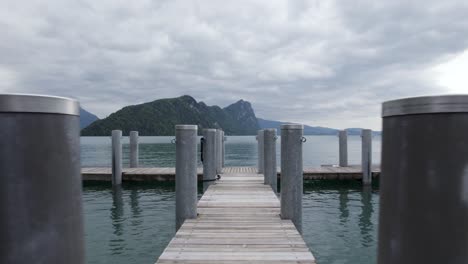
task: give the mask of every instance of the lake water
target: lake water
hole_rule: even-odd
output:
[[[109,183],[85,183],[83,191],[87,257],[87,263],[154,263],[175,233],[175,196],[173,183],[125,183],[120,189],[112,189]],[[379,193],[377,187],[363,189],[359,182],[351,181],[307,181],[304,186],[303,207],[303,237],[320,264],[367,264],[376,263],[377,226]],[[142,166],[175,166],[175,145],[170,143],[171,137],[140,137],[140,162]],[[307,136],[307,141],[304,145],[304,166],[318,166],[322,164],[336,164],[338,159],[338,138],[333,136]],[[228,137],[226,144],[226,166],[255,166],[257,154],[255,137]],[[83,166],[110,166],[110,137],[84,137],[81,141]],[[348,136],[349,164],[360,164],[360,136]],[[380,154],[380,136],[373,139],[373,159],[378,165]],[[128,138],[124,138],[124,166],[128,165]],[[278,157],[280,148],[278,144]]]
[[[139,137],[139,158],[140,166],[145,167],[175,167],[175,144],[171,144],[171,140],[175,137]],[[319,166],[323,164],[338,164],[338,136],[306,136],[307,141],[303,144],[303,154],[304,166]],[[225,166],[256,166],[257,158],[257,142],[254,136],[228,136],[225,145]],[[111,167],[111,137],[81,137],[82,166],[87,167]],[[348,154],[349,164],[360,164],[361,160],[361,140],[360,136],[348,136]],[[372,144],[373,152],[373,164],[380,164],[380,136],[374,136]],[[129,141],[128,137],[123,137],[123,163],[124,167],[129,166]],[[280,138],[277,139],[277,151],[278,167],[280,163]]]

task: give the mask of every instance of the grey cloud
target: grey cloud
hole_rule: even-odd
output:
[[[226,105],[241,98],[251,101],[259,117],[338,127],[366,126],[378,129],[380,122],[380,103],[385,100],[401,97],[445,92],[443,88],[437,86],[425,72],[429,68],[468,48],[468,5],[463,1],[350,1],[165,1],[64,1],[52,0],[41,2],[8,0],[0,12],[0,29],[2,36],[0,43],[0,92],[20,92],[54,94],[78,98],[86,108],[102,117],[126,105],[185,94],[189,94],[209,104]]]

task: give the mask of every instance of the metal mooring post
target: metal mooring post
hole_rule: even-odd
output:
[[[197,216],[197,125],[176,125],[175,129],[176,137],[176,230],[179,229],[186,219],[195,219]]]
[[[112,130],[112,185],[120,185],[122,182],[122,146],[121,142],[122,132],[121,130]]]
[[[257,137],[258,155],[258,173],[260,173],[260,174],[264,172],[264,167],[263,169],[264,163],[264,130],[258,130]]]
[[[363,129],[361,133],[362,145],[362,157],[361,161],[362,175],[362,180],[364,185],[370,185],[372,182],[372,130],[368,129]]]
[[[79,102],[67,98],[35,95],[4,94],[0,96],[0,176],[2,184],[0,184],[0,248],[0,264],[58,263],[85,264],[82,206],[82,190],[80,158]]]
[[[340,167],[344,167],[348,166],[348,159],[347,140],[347,131],[345,130],[341,130],[338,135],[339,137],[339,165]]]
[[[276,129],[271,128],[269,129],[265,129],[263,134],[264,138],[264,183],[270,185],[275,193],[277,192],[277,176],[276,153],[276,140],[277,138],[276,133]]]
[[[303,183],[303,168],[302,145],[305,141],[303,134],[303,125],[299,124],[285,124],[281,126],[281,193],[280,197],[281,209],[281,219],[291,219],[298,231],[302,234],[302,205]]]
[[[216,179],[216,157],[215,155],[216,129],[203,129],[203,142],[202,140],[203,147],[202,156],[203,154],[203,186],[204,192]]]
[[[139,145],[138,143],[139,135],[138,131],[130,131],[129,135],[130,145],[130,167],[132,168],[136,168],[138,167],[139,159],[138,161],[139,153]]]
[[[434,264],[439,263],[462,264],[468,263],[468,95],[448,96],[420,97],[383,102],[382,173],[380,184],[380,202],[378,264],[412,264],[417,263]]]

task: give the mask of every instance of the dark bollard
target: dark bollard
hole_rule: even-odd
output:
[[[203,153],[202,151],[203,158],[203,187],[204,191],[215,181],[217,176],[216,169],[216,158],[215,154],[216,138],[216,129],[203,129]]]
[[[85,263],[81,192],[79,105],[77,101],[67,98],[32,95],[0,95],[0,177],[2,181],[0,185],[0,264],[61,263],[81,264]]]
[[[186,219],[195,219],[197,216],[197,125],[176,125],[176,204],[176,230],[179,229]]]
[[[276,154],[276,140],[277,138],[276,133],[276,129],[265,129],[264,132],[264,183],[270,185],[275,193],[277,192],[277,175]]]
[[[138,143],[139,135],[138,131],[130,131],[129,135],[130,149],[130,168],[136,168],[138,167],[139,159],[138,161],[139,151],[139,147]]]
[[[361,160],[362,176],[362,181],[364,185],[370,185],[372,182],[372,130],[368,129],[364,129],[361,131],[362,147],[362,156]]]
[[[348,159],[347,140],[347,131],[345,130],[341,130],[343,131],[339,131],[339,165],[340,167],[344,167],[348,166]]]
[[[122,182],[122,146],[121,142],[122,132],[121,130],[113,130],[112,133],[112,185],[120,185]]]
[[[258,154],[258,173],[263,173],[264,171],[264,167],[263,169],[264,163],[264,130],[258,130],[257,138]]]
[[[412,264],[416,263],[433,264],[439,263],[462,264],[468,263],[468,94],[458,96],[441,96],[410,98],[386,102],[383,104],[382,173],[380,189],[380,208],[378,264]]]
[[[303,136],[303,125],[297,124],[286,124],[281,126],[281,193],[280,197],[281,203],[281,219],[291,219],[299,232],[302,233],[302,205],[303,183],[303,170],[302,145],[305,140]]]

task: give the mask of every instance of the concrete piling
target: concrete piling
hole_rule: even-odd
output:
[[[175,129],[176,137],[176,229],[177,231],[186,219],[195,219],[197,216],[197,125],[176,125]]]
[[[260,173],[260,174],[264,172],[264,167],[263,169],[264,163],[264,130],[258,130],[257,137],[258,155],[258,163],[257,165],[258,169],[258,173]]]
[[[302,204],[303,182],[303,168],[302,145],[305,140],[303,136],[303,125],[299,124],[285,124],[281,126],[281,193],[280,197],[281,205],[281,219],[290,219],[294,224],[299,232],[302,234]]]
[[[0,175],[2,182],[0,189],[0,257],[0,263],[9,264],[50,263],[60,263],[81,264],[85,263],[82,205],[82,189],[80,159],[79,103],[72,99],[48,96],[10,94],[1,94],[0,99]]]
[[[216,149],[215,154],[216,152],[216,172],[217,174],[221,174],[222,172],[222,163],[223,145],[223,141],[222,132],[224,132],[220,129],[217,129],[216,132],[216,146],[215,144]]]
[[[362,180],[364,185],[370,185],[372,182],[372,130],[368,129],[363,129],[361,133],[362,145],[362,151],[361,166],[363,175]]]
[[[275,193],[277,192],[277,175],[276,152],[276,129],[271,128],[269,129],[265,129],[263,134],[264,144],[264,183],[270,185]]]
[[[442,263],[461,264],[468,263],[468,110],[468,95],[459,95],[455,96],[433,96],[409,98],[385,102],[383,106],[382,163],[382,176],[380,180],[380,204],[378,258],[378,264]]]
[[[348,159],[347,140],[347,131],[345,130],[341,130],[338,135],[339,137],[339,165],[340,167],[344,167],[348,166]]]
[[[122,146],[121,142],[122,132],[121,130],[112,130],[112,185],[120,185],[122,182]]]
[[[222,131],[222,136],[221,134],[222,140],[222,144],[221,159],[222,159],[221,166],[223,169],[225,166],[225,142],[226,140],[225,133],[226,132]]]
[[[130,143],[130,168],[136,168],[138,167],[139,159],[138,161],[139,151],[139,147],[138,143],[139,135],[138,131],[130,131],[129,137]]]
[[[203,186],[204,192],[216,179],[217,174],[216,171],[216,158],[215,154],[216,140],[216,129],[204,129],[203,132],[203,154],[202,152],[203,158]]]

